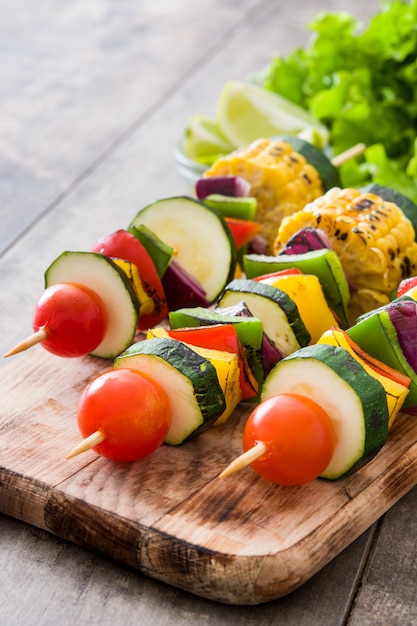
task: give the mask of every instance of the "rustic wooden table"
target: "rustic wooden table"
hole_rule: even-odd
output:
[[[343,0],[277,2],[273,0],[153,0],[134,3],[127,0],[74,0],[70,3],[18,0],[11,4],[1,1],[0,138],[0,266],[1,288],[0,349],[4,352],[30,331],[30,319],[35,299],[43,288],[43,270],[63,249],[89,249],[97,238],[126,225],[141,206],[154,199],[188,191],[175,168],[171,151],[188,117],[195,112],[212,113],[218,93],[226,80],[245,77],[266,64],[274,51],[285,53],[307,41],[306,25],[319,9],[346,10]],[[417,564],[416,487],[344,551],[295,592],[278,600],[250,607],[219,604],[166,585],[6,515],[0,517],[0,623],[5,626],[87,624],[232,624],[363,625],[370,624],[404,625],[417,623]],[[349,0],[349,10],[365,21],[380,7],[377,0]]]

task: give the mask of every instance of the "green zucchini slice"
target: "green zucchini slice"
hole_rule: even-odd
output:
[[[307,396],[322,406],[334,423],[337,443],[331,462],[321,476],[333,480],[357,470],[374,456],[386,441],[388,436],[389,414],[384,386],[366,371],[345,349],[327,344],[316,344],[302,349],[280,361],[266,378],[261,395],[261,401],[279,393],[296,393]]]
[[[223,391],[219,383],[216,370],[212,363],[185,344],[172,338],[151,338],[134,344],[115,359],[114,367],[135,369],[146,373],[157,381],[161,382],[170,400],[172,412],[172,420],[170,428],[164,442],[171,445],[177,445],[209,428],[220,416],[225,411],[226,403]]]
[[[110,258],[95,252],[81,252],[65,251],[48,267],[45,273],[45,288],[58,283],[73,282],[85,285],[97,293],[105,304],[108,316],[108,327],[102,342],[91,354],[94,356],[106,359],[113,359],[130,345],[134,339],[137,329],[139,304],[132,285],[123,270],[114,263]]]
[[[265,332],[283,354],[287,355],[310,343],[311,337],[301,318],[296,304],[286,293],[279,289],[270,285],[249,279],[236,279],[227,285],[218,303],[221,308],[228,307],[244,301],[254,317],[258,318],[262,321]]]
[[[139,211],[128,228],[144,225],[166,244],[174,249],[175,258],[200,284],[205,291],[207,300],[212,303],[221,292],[226,284],[234,276],[237,254],[233,237],[223,217],[204,203],[193,198],[185,196],[180,196],[161,199],[146,206]]]

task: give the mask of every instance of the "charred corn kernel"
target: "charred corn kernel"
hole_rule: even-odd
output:
[[[413,226],[397,205],[371,193],[364,193],[355,189],[346,189],[334,188],[307,205],[302,210],[283,220],[274,243],[274,253],[278,254],[293,235],[299,230],[307,226],[319,228],[326,232],[332,246],[338,255],[355,291],[351,301],[357,315],[372,309],[371,302],[378,303],[389,301],[391,294],[402,279],[415,274],[417,270],[417,245]]]
[[[283,218],[290,215],[304,207],[308,203],[323,194],[323,187],[319,173],[302,155],[294,151],[291,145],[283,141],[264,139],[259,139],[251,144],[241,148],[215,161],[211,168],[205,172],[204,177],[217,176],[241,176],[250,182],[251,186],[250,195],[257,199],[257,208],[256,219],[262,226],[260,233],[267,241],[271,251],[278,228]]]

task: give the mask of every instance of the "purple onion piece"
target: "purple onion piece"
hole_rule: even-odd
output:
[[[208,196],[214,194],[237,197],[248,197],[252,186],[245,178],[238,176],[212,176],[214,177],[200,178],[196,183],[195,189],[198,200],[202,200]]]
[[[264,376],[266,377],[272,369],[284,356],[284,355],[266,333],[264,333],[263,336],[262,350],[263,358]]]
[[[279,255],[285,255],[302,254],[309,251],[327,248],[331,249],[332,247],[327,235],[323,230],[311,227],[305,227],[296,232],[287,242],[284,247],[279,253]]]
[[[268,244],[265,238],[261,234],[256,234],[254,238],[248,243],[248,253],[255,254],[267,254],[268,248]]]
[[[253,317],[253,316],[246,303],[243,300],[235,304],[225,307],[216,307],[215,310],[220,313],[231,316],[248,317]]]
[[[386,307],[388,314],[397,334],[398,340],[405,357],[416,373],[417,371],[417,302],[410,300],[399,300],[392,303]]]
[[[206,297],[206,293],[201,285],[177,260],[173,258],[168,266],[162,279],[162,284],[166,297],[169,311],[173,311],[181,308],[198,306],[209,307],[209,302]]]

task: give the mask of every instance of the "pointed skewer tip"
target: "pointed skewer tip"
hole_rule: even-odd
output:
[[[268,448],[264,442],[258,442],[255,446],[249,449],[236,458],[219,474],[218,478],[223,478],[243,469],[247,467],[252,463],[264,455]]]
[[[101,443],[106,439],[106,435],[102,430],[98,430],[86,438],[81,441],[65,458],[68,459],[72,458],[76,456],[93,448]]]
[[[47,338],[48,334],[46,329],[43,327],[24,339],[20,342],[13,348],[7,352],[3,357],[6,358],[13,355],[24,351],[34,346],[43,341]]]

